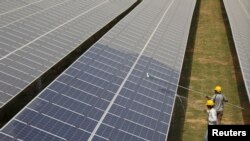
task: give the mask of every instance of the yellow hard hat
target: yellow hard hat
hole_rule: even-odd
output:
[[[221,92],[222,89],[221,86],[219,86],[217,85],[214,90],[218,92]]]
[[[209,106],[213,106],[214,105],[214,101],[212,100],[207,100],[206,105]]]

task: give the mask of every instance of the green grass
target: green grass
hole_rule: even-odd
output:
[[[204,95],[197,92],[183,90],[179,87],[178,94],[187,97],[187,99],[182,99],[182,103],[177,97],[168,140],[171,141],[199,141],[203,140],[205,131],[207,126],[206,117],[206,113],[204,112],[206,99],[203,96],[206,95],[212,95],[214,87],[218,84],[222,86],[222,91],[230,101],[225,107],[224,114],[222,121],[222,124],[250,124],[250,115],[248,111],[240,109],[233,105],[244,107],[249,107],[249,105],[241,75],[233,41],[222,0],[197,0],[197,4],[193,19],[186,53],[180,81],[180,85],[202,93],[204,93]],[[184,110],[182,107],[183,104]]]

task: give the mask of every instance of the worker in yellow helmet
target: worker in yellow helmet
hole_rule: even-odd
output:
[[[209,99],[213,100],[215,104],[214,107],[215,108],[217,112],[218,124],[221,124],[221,122],[223,114],[224,106],[224,102],[228,102],[228,101],[224,94],[221,93],[222,89],[222,87],[218,85],[214,88],[214,93],[212,97],[211,98],[207,96],[205,96]]]
[[[216,109],[214,107],[215,104],[213,100],[207,100],[206,104],[207,108],[208,118],[207,116],[208,125],[216,125],[218,124],[217,115]],[[205,136],[205,141],[209,140],[208,139],[208,131],[206,131]]]
[[[207,108],[208,118],[208,125],[216,125],[217,123],[217,113],[215,107],[214,109],[215,104],[213,100],[207,100],[206,104]]]

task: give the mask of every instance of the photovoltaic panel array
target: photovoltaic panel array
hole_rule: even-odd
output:
[[[42,0],[30,1],[26,0],[21,2],[12,3],[12,1],[1,2],[2,13],[0,15],[0,108],[18,94],[30,84],[74,50],[82,43],[99,30],[131,6],[137,0]],[[9,6],[9,9],[5,8]]]
[[[66,70],[19,113],[5,126],[1,130],[0,138],[8,140],[23,140],[27,141],[50,140],[91,141],[103,140],[122,141],[165,141],[167,137],[177,90],[178,83],[181,71],[192,16],[196,1],[194,0],[187,1],[183,0],[168,0],[164,1],[160,0],[143,0],[140,4],[106,34]],[[147,78],[147,73],[152,76]]]
[[[249,101],[250,101],[250,47],[250,1],[248,0],[224,0],[224,3],[225,7],[229,20],[235,46],[238,57],[243,78],[247,92]]]

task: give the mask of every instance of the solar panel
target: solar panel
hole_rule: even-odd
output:
[[[250,1],[246,0],[224,0],[224,3],[229,20],[234,42],[240,65],[243,77],[249,100],[250,101],[250,51],[250,47],[249,49],[250,43]]]
[[[76,48],[83,42],[106,25],[112,20],[131,6],[136,0],[123,1],[117,0],[107,1],[109,0],[85,0],[87,1],[79,0],[53,0],[46,4],[49,1],[45,0],[43,1],[37,1],[25,7],[19,8],[18,10],[7,13],[0,16],[3,20],[0,30],[0,100],[0,107],[4,106],[9,101],[29,85]],[[32,14],[29,12],[23,13],[24,15],[19,18],[15,18],[25,10],[25,9],[29,11],[31,7],[37,7],[41,10]]]
[[[1,3],[0,11],[0,15],[4,15],[4,14],[12,12],[17,10],[28,6],[39,2],[42,0],[28,0],[16,1],[2,0]]]
[[[12,140],[44,140],[44,138],[49,138],[49,140],[73,140],[71,141],[94,140],[145,141],[165,141],[167,136],[176,94],[188,35],[193,12],[196,1],[171,0],[165,1],[157,0],[153,1],[149,0],[144,0],[130,13],[115,26],[76,61],[31,102],[3,128],[1,130],[0,138],[6,138]],[[164,80],[146,78],[147,73],[153,76],[162,78]]]
[[[33,3],[27,5],[23,7],[20,7],[16,9],[2,13],[0,15],[0,28],[5,27],[13,23],[29,17],[31,17],[31,16],[46,10],[50,9],[66,2],[70,0],[40,0]],[[6,4],[5,1],[4,4]],[[12,1],[7,1],[10,2]],[[1,7],[3,6],[2,4]]]

